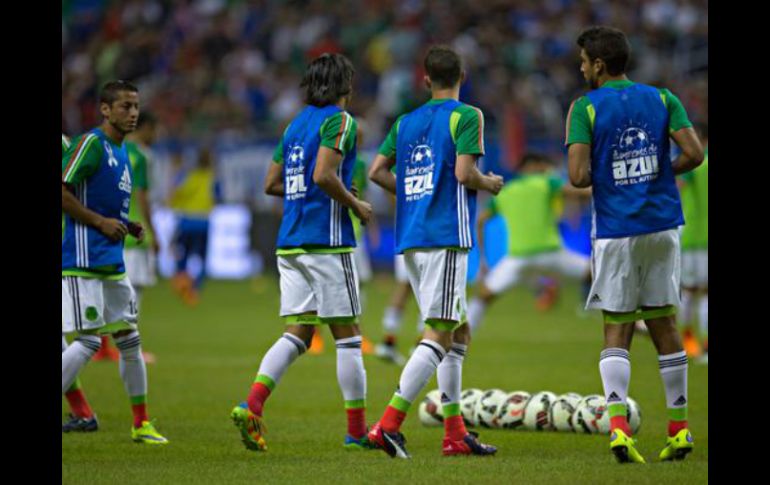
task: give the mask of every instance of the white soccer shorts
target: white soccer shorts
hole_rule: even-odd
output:
[[[363,241],[359,241],[354,251],[354,260],[360,282],[365,283],[371,281],[373,275],[370,258]]]
[[[124,257],[126,272],[133,286],[139,288],[156,285],[155,264],[155,258],[153,252],[148,249],[132,248],[124,250]]]
[[[137,312],[136,295],[128,277],[117,280],[113,280],[72,276],[62,276],[62,333],[93,331],[100,333],[112,333],[122,330],[137,329]]]
[[[404,258],[404,254],[396,254],[394,258],[394,264],[395,278],[398,283],[405,283],[409,282],[409,278],[407,273],[406,266]]]
[[[345,318],[356,317],[361,314],[359,294],[359,280],[352,253],[332,254],[316,254],[279,255],[277,259],[280,278],[280,313],[281,317],[304,314],[310,312],[317,312],[318,317],[323,318],[341,317]]]
[[[520,257],[506,256],[494,266],[484,280],[484,285],[494,294],[498,294],[522,282],[525,277],[537,272],[552,271],[574,279],[579,279],[587,276],[590,269],[590,260],[582,255],[562,249],[556,251],[537,254],[526,257]]]
[[[593,240],[592,263],[593,282],[585,309],[596,309],[623,313],[632,312],[644,307],[679,306],[681,260],[679,232],[674,229],[624,238],[608,239],[597,239]]]
[[[681,284],[685,288],[696,288],[701,289],[708,288],[708,249],[701,250],[686,250],[682,252]]]
[[[463,322],[465,318],[467,305],[466,292],[468,261],[468,252],[445,249],[427,249],[425,250],[408,250],[404,255],[404,259],[409,281],[414,292],[423,321],[436,319]]]

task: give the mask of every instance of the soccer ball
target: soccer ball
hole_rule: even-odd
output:
[[[582,431],[588,434],[593,434],[602,432],[605,427],[604,422],[600,425],[599,421],[606,415],[606,405],[604,397],[599,395],[590,395],[584,397],[579,403],[575,411],[573,419],[573,427],[578,432]],[[607,417],[606,432],[609,433],[609,421]]]
[[[304,148],[300,145],[295,145],[290,148],[288,158],[289,162],[293,164],[301,162],[304,158]]]
[[[641,409],[636,401],[629,397],[627,398],[628,412],[628,419],[629,425],[633,434],[636,435],[640,429],[641,423]]]
[[[637,402],[628,396],[627,401],[627,420],[633,434],[637,433],[641,424],[641,413]],[[610,421],[609,412],[607,410],[598,423],[599,433],[610,433]]]
[[[553,392],[547,391],[542,391],[532,395],[525,408],[523,422],[524,428],[528,430],[535,430],[539,431],[553,429],[550,420],[549,414],[551,403],[555,401],[557,397]]]
[[[431,162],[433,158],[433,151],[430,146],[426,145],[418,145],[412,150],[411,157],[411,163],[416,164],[427,164]]]
[[[645,131],[639,128],[631,127],[625,130],[620,136],[618,145],[621,150],[638,150],[648,145],[650,141],[649,137]]]
[[[559,396],[551,405],[549,412],[549,420],[552,426],[558,431],[574,431],[573,422],[573,417],[576,407],[580,400],[580,396],[574,393],[570,393]]]
[[[428,393],[420,404],[418,410],[419,418],[422,424],[426,426],[441,426],[443,422],[443,408],[441,402],[441,392],[438,390],[433,390]]]
[[[484,393],[482,390],[474,388],[470,388],[463,391],[461,395],[460,408],[461,406],[461,412],[466,425],[473,427],[478,425],[478,421],[476,419],[475,407],[477,402]]]
[[[497,422],[500,427],[510,429],[515,429],[523,424],[524,410],[531,396],[527,391],[514,391],[506,396],[505,400],[500,407],[500,410],[497,417]]]
[[[497,419],[500,409],[507,397],[507,393],[499,389],[491,389],[484,392],[476,403],[476,421],[482,426],[490,428],[495,428],[499,427]]]

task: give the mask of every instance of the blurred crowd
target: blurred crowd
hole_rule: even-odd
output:
[[[460,98],[483,109],[486,117],[486,135],[516,153],[533,140],[561,141],[568,104],[586,89],[581,75],[575,39],[584,26],[607,23],[626,31],[632,44],[631,80],[667,87],[680,97],[693,120],[708,120],[708,19],[707,0],[124,0],[62,0],[62,129],[74,135],[98,123],[97,92],[102,82],[116,78],[133,80],[140,86],[143,107],[158,116],[161,140],[187,142],[276,140],[287,122],[303,105],[298,85],[307,61],[324,52],[341,52],[348,56],[357,68],[352,113],[366,121],[368,145],[375,145],[397,115],[424,102],[429,93],[422,87],[422,58],[429,43],[449,43],[463,55],[469,75]]]

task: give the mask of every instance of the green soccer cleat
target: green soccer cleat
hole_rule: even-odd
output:
[[[154,427],[153,423],[149,421],[143,421],[140,428],[131,428],[132,440],[138,443],[156,444],[168,444],[168,440],[159,433]]]
[[[642,455],[635,449],[635,440],[628,436],[620,429],[617,428],[612,430],[610,448],[619,463],[646,463]]]
[[[231,419],[240,432],[242,441],[244,445],[248,450],[257,451],[266,451],[267,447],[263,435],[266,430],[261,417],[254,414],[249,410],[247,404],[244,402],[235,407],[231,413]]]
[[[693,450],[694,444],[693,438],[689,430],[685,428],[681,430],[673,437],[668,437],[667,440],[666,447],[661,452],[659,456],[660,460],[665,461],[678,460],[682,460]]]

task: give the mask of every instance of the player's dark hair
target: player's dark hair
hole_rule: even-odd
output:
[[[630,55],[630,45],[624,33],[617,29],[605,26],[593,26],[582,31],[577,40],[577,45],[584,50],[590,61],[600,59],[605,63],[608,75],[615,76],[625,73]]]
[[[545,155],[540,153],[532,152],[528,152],[523,155],[519,165],[519,169],[531,163],[540,162],[545,163],[551,165],[552,161]]]
[[[138,88],[130,82],[121,80],[111,81],[104,84],[100,92],[100,99],[99,97],[100,104],[105,103],[111,106],[115,101],[119,99],[119,93],[125,91],[134,92],[138,92]]]
[[[351,62],[342,54],[333,54],[325,53],[313,60],[308,66],[301,82],[300,87],[305,89],[305,103],[318,107],[323,107],[337,103],[342,98],[352,93],[355,70]]]
[[[137,129],[141,128],[143,125],[148,124],[151,126],[155,126],[157,123],[157,119],[152,113],[148,112],[142,111],[139,115],[137,122]]]
[[[430,48],[424,59],[424,68],[433,85],[438,88],[452,88],[459,82],[462,70],[462,62],[460,56],[452,49],[445,45],[435,45]]]

